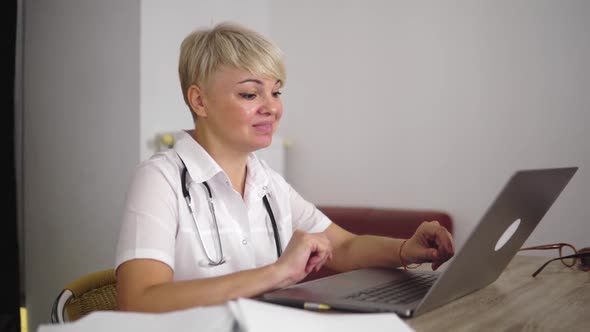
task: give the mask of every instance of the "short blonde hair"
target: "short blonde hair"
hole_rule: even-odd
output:
[[[185,103],[190,107],[187,94],[189,87],[194,84],[206,90],[214,73],[222,66],[227,66],[246,71],[261,76],[279,80],[282,87],[285,83],[286,75],[282,51],[272,42],[260,34],[247,28],[231,22],[223,22],[210,29],[198,29],[189,34],[183,41],[181,45],[178,71],[182,90]]]

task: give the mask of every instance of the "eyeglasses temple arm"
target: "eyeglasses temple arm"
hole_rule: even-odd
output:
[[[539,269],[532,274],[532,277],[534,277],[538,274],[550,263],[556,260],[559,260],[571,258],[579,258],[583,257],[590,256],[590,253],[579,253],[571,255],[556,258],[549,260],[542,265]]]
[[[548,264],[556,260],[562,259],[560,258],[555,258],[547,261],[538,269],[532,274],[532,277],[536,277],[536,275],[540,273]]]

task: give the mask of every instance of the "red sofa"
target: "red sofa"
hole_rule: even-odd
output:
[[[381,208],[364,207],[318,206],[319,209],[335,223],[347,230],[353,233],[361,235],[365,234],[387,236],[397,238],[410,238],[416,229],[422,222],[436,220],[453,235],[453,221],[450,215],[446,212],[434,210]],[[320,271],[311,273],[304,279],[300,282],[303,282],[338,273],[324,266]]]

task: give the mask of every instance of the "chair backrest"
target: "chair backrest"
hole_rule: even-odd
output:
[[[54,301],[51,313],[51,319],[53,323],[61,323],[70,321],[74,321],[94,311],[101,310],[118,310],[116,281],[113,269],[109,269],[92,273],[77,279],[65,287]]]

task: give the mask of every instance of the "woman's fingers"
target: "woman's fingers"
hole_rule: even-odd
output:
[[[324,264],[331,259],[332,255],[332,248],[330,243],[326,236],[322,234],[310,234],[313,238],[314,244],[315,248],[308,260],[308,263],[306,267],[306,273],[309,273],[314,270],[319,271]]]
[[[438,253],[439,253],[438,258],[445,261],[451,258],[454,254],[454,243],[453,239],[451,235],[445,227],[439,227],[436,231],[436,238]]]
[[[454,242],[452,237],[448,230],[439,224],[438,221],[423,222],[417,229],[413,236],[407,241],[409,242],[403,250],[408,252],[404,256],[408,261],[413,263],[432,262],[432,268],[435,270],[454,255]]]
[[[296,283],[305,277],[309,273],[314,270],[319,270],[332,256],[332,249],[331,244],[327,237],[321,233],[310,234],[299,231],[295,231],[292,237],[278,263],[282,264],[287,267],[288,277],[292,283]]]

